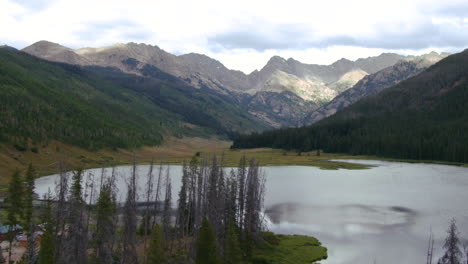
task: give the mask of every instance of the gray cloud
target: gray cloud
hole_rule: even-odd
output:
[[[397,31],[393,29],[389,29],[381,24],[374,27],[375,34],[371,36],[355,36],[347,34],[343,34],[329,37],[319,38],[315,37],[313,32],[303,25],[268,25],[262,24],[253,26],[245,27],[241,30],[231,32],[227,32],[210,37],[208,41],[212,50],[218,50],[222,48],[233,49],[233,48],[248,49],[253,49],[259,51],[270,49],[282,50],[289,49],[322,48],[334,46],[350,46],[370,48],[395,49],[420,49],[432,47],[455,47],[460,48],[468,46],[468,24],[459,18],[457,26],[450,23],[444,24],[434,24],[429,18],[424,23],[417,25],[402,25],[395,28],[411,28],[409,29]]]
[[[449,17],[451,18],[455,17],[462,18],[467,18],[468,16],[468,3],[463,3],[461,4],[449,4],[445,6],[437,8],[427,10],[425,13],[429,15],[443,17]]]

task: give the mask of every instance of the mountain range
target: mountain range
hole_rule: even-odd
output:
[[[311,124],[334,114],[338,111],[357,102],[361,99],[373,95],[377,94],[385,89],[397,84],[402,81],[414,76],[422,72],[432,65],[449,54],[440,54],[433,52],[411,60],[402,60],[391,66],[372,74],[365,76],[352,87],[338,95],[329,102],[319,108],[314,110],[304,118],[304,125]]]
[[[337,110],[335,114],[309,126],[271,131],[239,137],[234,142],[234,147],[272,147],[308,151],[314,149],[322,149],[327,152],[372,155],[403,159],[461,162],[468,162],[468,127],[468,109],[466,105],[468,98],[468,49],[460,53],[448,56],[424,70],[428,65],[402,62],[382,72],[370,75],[342,95],[350,98],[363,96],[362,90],[369,95],[351,105]],[[383,87],[391,86],[379,92],[368,88],[369,83],[376,83]],[[395,82],[391,74],[397,72],[406,76],[406,80]],[[328,106],[333,110],[340,107],[340,98],[338,97]]]
[[[354,61],[342,59],[330,65],[305,64],[291,58],[272,57],[262,69],[249,74],[229,69],[216,60],[200,54],[173,55],[155,46],[131,43],[99,48],[72,49],[46,41],[40,41],[20,51],[7,46],[0,47],[0,82],[2,113],[0,125],[0,142],[14,145],[18,149],[25,149],[54,140],[92,150],[106,147],[125,148],[160,144],[165,136],[206,136],[215,135],[233,138],[243,134],[256,133],[275,128],[293,127],[310,124],[351,107],[363,100],[378,95],[403,81],[420,75],[448,54],[431,53],[420,56],[405,56],[388,53]]]
[[[105,147],[118,148],[130,148],[147,145],[158,145],[165,136],[202,136],[217,135],[224,137],[234,134],[265,130],[270,127],[252,116],[227,96],[204,89],[194,89],[175,77],[153,68],[145,69],[145,77],[126,73],[114,68],[94,66],[80,66],[47,61],[10,48],[0,48],[0,111],[0,142],[14,145],[19,150],[39,146],[53,140],[58,141],[92,150]]]
[[[141,76],[147,76],[148,71],[158,70],[176,77],[188,86],[198,89],[208,89],[218,94],[227,95],[250,114],[273,128],[296,126],[316,121],[314,111],[328,103],[339,94],[352,87],[367,75],[375,73],[392,66],[401,61],[418,61],[427,57],[431,58],[426,60],[434,62],[448,55],[434,53],[424,56],[405,56],[389,53],[384,53],[379,56],[360,59],[353,61],[342,59],[330,65],[305,64],[291,58],[286,60],[278,56],[273,56],[261,70],[246,74],[240,71],[230,70],[218,61],[204,55],[193,53],[177,56],[169,53],[156,46],[132,43],[115,45],[99,48],[91,48],[71,49],[52,42],[40,41],[22,50],[37,57],[52,61],[83,66],[95,66],[116,68],[125,73]],[[407,76],[395,77],[400,80]]]

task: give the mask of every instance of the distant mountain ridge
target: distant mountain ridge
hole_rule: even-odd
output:
[[[420,57],[420,59],[405,61],[399,61],[394,65],[372,74],[366,76],[360,80],[357,84],[345,91],[323,106],[315,110],[306,116],[303,123],[306,125],[314,123],[334,114],[338,111],[355,103],[361,99],[373,95],[377,94],[385,89],[397,84],[402,81],[410,78],[422,72],[436,62],[448,55],[449,54],[443,54],[431,53]]]
[[[354,62],[346,59],[341,59],[330,65],[305,64],[291,58],[286,60],[278,56],[273,56],[260,71],[255,71],[247,75],[239,71],[231,70],[218,61],[204,55],[193,53],[177,56],[169,53],[156,46],[135,43],[119,44],[101,48],[83,48],[75,50],[48,41],[39,41],[23,49],[27,53],[49,60],[72,64],[114,67],[129,73],[141,74],[141,69],[147,64],[152,65],[163,71],[178,77],[185,81],[190,85],[197,88],[204,86],[216,90],[224,90],[253,93],[260,91],[268,91],[282,86],[271,87],[280,80],[284,80],[284,75],[292,75],[310,86],[316,85],[324,87],[339,80],[344,75],[353,71],[360,71],[368,74],[373,73],[390,66],[401,60],[412,60],[415,56],[404,56],[396,54],[386,53],[376,57],[371,57],[364,59],[359,59]],[[356,82],[363,77],[362,75],[351,80]],[[310,100],[307,96],[296,93],[305,99]],[[283,91],[290,91],[283,85]]]
[[[347,153],[357,155],[373,155],[384,157],[430,161],[445,161],[467,163],[468,159],[468,125],[468,109],[466,105],[468,98],[468,50],[448,56],[418,74],[413,74],[425,65],[418,65],[413,62],[401,62],[388,72],[382,72],[368,78],[367,83],[383,81],[388,84],[392,82],[391,73],[399,73],[410,77],[376,94],[368,96],[349,106],[338,111],[333,115],[309,126],[269,131],[263,133],[241,136],[234,141],[233,147],[270,147],[292,149],[299,151],[309,151],[315,149],[321,149],[326,152],[339,153]],[[359,87],[367,87],[364,81]]]
[[[166,137],[199,136],[204,137],[217,135],[226,138],[234,134],[265,130],[270,127],[250,114],[231,98],[208,89],[194,89],[179,79],[156,68],[147,67],[144,71],[144,77],[126,73],[114,68],[97,66],[80,66],[48,61],[4,46],[0,51],[0,104],[1,108],[0,123],[0,144],[13,145],[19,150],[46,144],[52,140],[92,150],[104,148],[129,148],[158,145]]]
[[[352,87],[368,74],[372,74],[391,66],[400,61],[411,61],[420,58],[419,56],[406,56],[390,53],[385,53],[378,56],[360,59],[353,61],[341,59],[330,65],[324,65],[306,64],[290,58],[286,59],[274,55],[263,68],[247,75],[240,71],[228,69],[220,62],[205,55],[193,53],[176,56],[165,51],[156,46],[132,43],[115,45],[99,48],[83,48],[75,50],[48,41],[39,41],[23,49],[23,51],[35,56],[48,60],[83,66],[91,66],[112,67],[128,73],[145,76],[147,71],[156,69],[176,77],[192,87],[200,89],[208,89],[237,99],[239,104],[250,113],[275,128],[301,125],[313,111],[329,102],[341,93]]]

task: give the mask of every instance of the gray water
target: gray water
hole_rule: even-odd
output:
[[[274,232],[288,234],[303,234],[315,236],[328,248],[329,258],[323,264],[362,264],[367,263],[392,264],[396,263],[405,264],[425,263],[427,242],[430,228],[434,231],[435,238],[436,256],[440,255],[445,232],[451,219],[455,218],[462,236],[468,238],[468,168],[452,166],[374,161],[353,161],[376,166],[366,170],[321,170],[315,167],[297,166],[264,167],[267,178],[265,202],[265,211],[269,219],[269,229]],[[53,189],[56,176],[50,176],[37,179],[37,192],[42,195],[49,188]],[[118,167],[118,188],[121,193],[126,193],[125,180],[130,171],[130,166]],[[170,166],[171,177],[174,188],[173,197],[180,186],[181,166]],[[140,179],[138,184],[141,191],[140,199],[145,200],[143,193],[148,166],[139,166]],[[86,171],[93,174],[99,179],[101,169]],[[110,168],[104,173],[109,174]]]

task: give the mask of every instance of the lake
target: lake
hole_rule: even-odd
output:
[[[265,211],[269,221],[269,229],[274,232],[288,234],[304,234],[317,237],[329,251],[329,259],[321,263],[328,264],[362,264],[366,263],[391,264],[397,263],[406,264],[425,263],[429,231],[432,227],[435,238],[435,254],[437,258],[442,252],[442,245],[449,222],[452,218],[456,218],[461,236],[468,238],[468,168],[454,166],[361,160],[351,161],[375,166],[366,170],[321,170],[315,167],[297,166],[280,166],[263,168],[267,176],[265,203]],[[47,192],[48,188],[54,188],[55,175],[39,178],[36,182],[36,191],[40,194]],[[180,186],[181,166],[172,165],[170,169],[175,197]],[[130,172],[130,166],[117,167],[119,191],[125,193],[125,178]],[[139,166],[139,188],[143,194],[145,180],[149,166]],[[101,168],[87,171],[95,174],[98,180],[101,174]],[[109,174],[111,170],[106,168],[105,173]],[[142,193],[140,199],[145,200]]]

